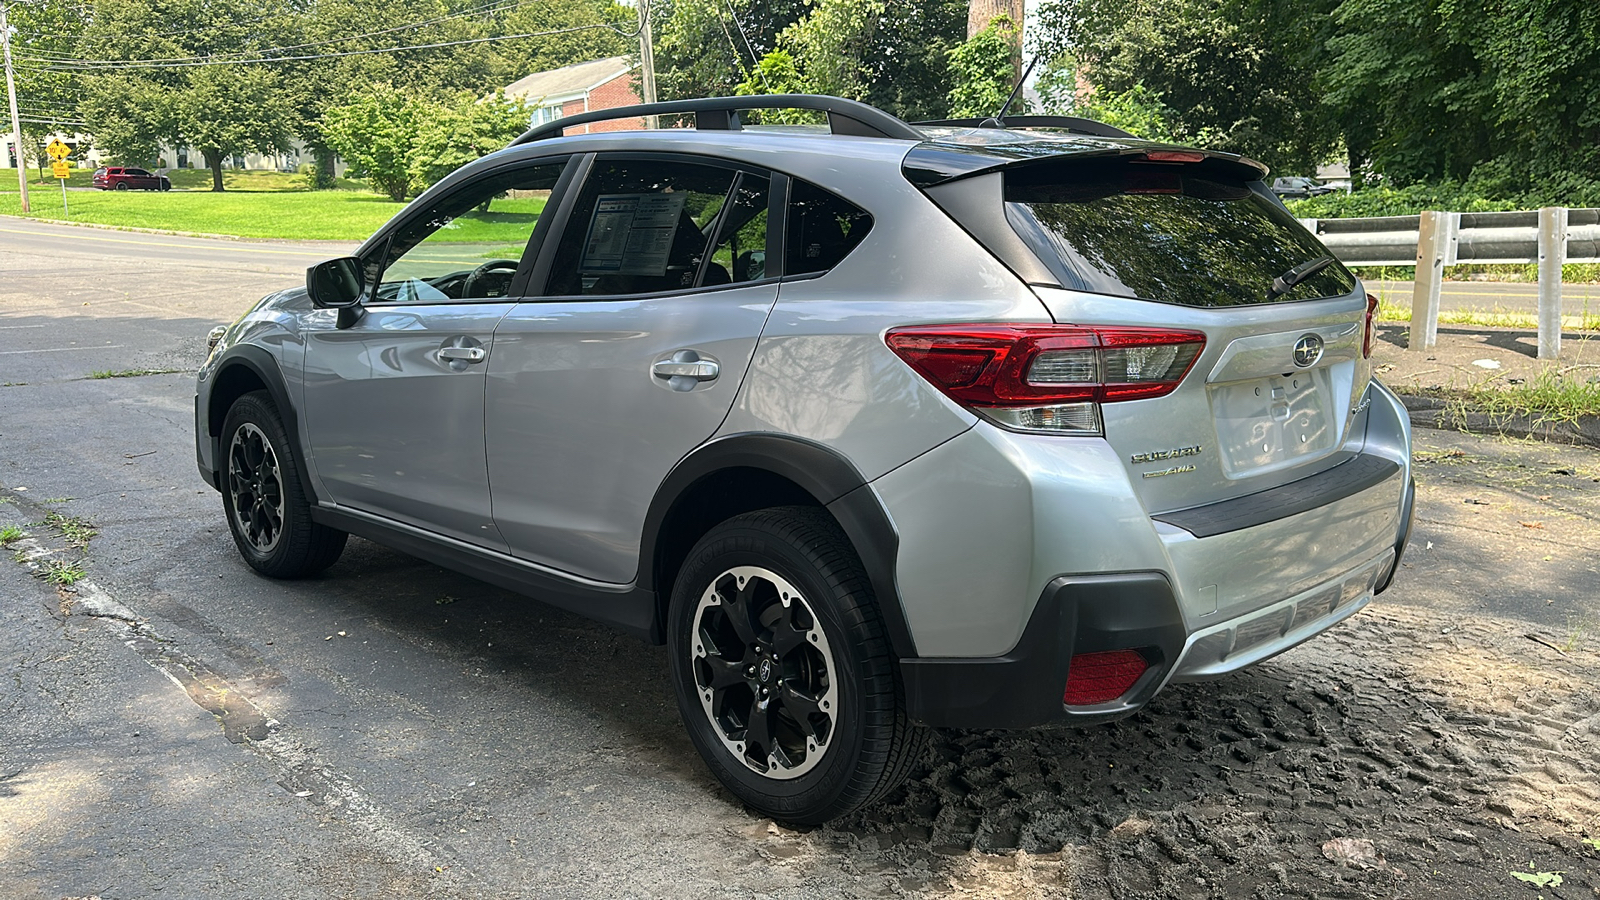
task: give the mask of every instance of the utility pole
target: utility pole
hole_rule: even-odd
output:
[[[0,42],[3,46],[4,65],[15,156],[20,188],[21,211],[25,213],[30,212],[27,178],[27,167],[23,146],[23,141],[17,102],[11,51],[10,31],[7,21],[4,0],[0,0]]]
[[[649,104],[657,102],[655,71],[653,56],[653,41],[649,0],[637,0],[640,20],[640,50],[642,74],[641,83],[643,102]],[[647,128],[655,128],[657,124],[655,116],[649,116],[645,119]]]

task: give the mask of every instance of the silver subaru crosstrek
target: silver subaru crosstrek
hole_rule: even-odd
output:
[[[1280,653],[1350,617],[1390,584],[1409,535],[1413,499],[1408,418],[1397,398],[1370,376],[1375,301],[1264,186],[1265,167],[1235,155],[1150,143],[1082,119],[1038,118],[909,124],[872,107],[831,97],[786,96],[676,102],[575,116],[539,128],[433,186],[350,256],[312,267],[305,286],[270,295],[214,338],[195,396],[198,459],[248,564],[269,577],[300,577],[331,567],[352,533],[665,644],[682,719],[711,772],[752,808],[790,822],[821,822],[884,796],[917,761],[928,727],[1011,728],[1108,720],[1137,710],[1168,684],[1223,675]],[[650,113],[696,126],[564,136],[574,125]],[[752,108],[816,110],[828,128],[748,128]]]

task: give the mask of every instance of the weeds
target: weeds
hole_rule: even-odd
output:
[[[0,528],[0,547],[5,547],[27,535],[21,528],[14,525],[7,525]]]
[[[73,546],[81,550],[87,549],[89,541],[99,533],[91,523],[79,517],[66,515],[52,511],[45,516],[44,523],[58,532]]]
[[[186,370],[173,368],[155,369],[144,369],[113,370],[101,370],[90,373],[87,377],[95,380],[181,373]]]
[[[1554,369],[1545,369],[1528,382],[1491,387],[1481,384],[1469,390],[1472,406],[1488,415],[1493,421],[1504,422],[1515,417],[1527,417],[1536,424],[1555,423],[1576,424],[1582,417],[1600,415],[1600,383],[1575,380]]]
[[[1525,313],[1494,310],[1484,311],[1469,309],[1440,309],[1438,323],[1442,325],[1456,325],[1482,327],[1496,327],[1535,331],[1538,327],[1537,315]],[[1586,310],[1575,314],[1564,315],[1562,321],[1562,331],[1600,331],[1600,314]],[[1398,322],[1409,323],[1411,319],[1410,305],[1381,299],[1376,319],[1381,322]]]
[[[1569,633],[1564,643],[1559,648],[1564,653],[1571,653],[1582,648],[1586,644],[1591,628],[1590,624],[1583,620],[1575,620],[1569,616]],[[1596,849],[1600,849],[1600,843],[1596,844]],[[0,532],[0,538],[3,538],[3,532]]]
[[[63,587],[71,586],[87,577],[86,573],[77,562],[71,562],[59,560],[50,560],[42,563],[36,572],[36,576],[50,583]]]

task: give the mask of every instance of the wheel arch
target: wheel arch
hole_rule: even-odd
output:
[[[252,345],[243,345],[233,348],[217,367],[208,398],[206,421],[212,448],[213,469],[210,475],[212,485],[220,489],[223,460],[221,431],[227,412],[240,397],[255,390],[266,390],[293,445],[293,461],[302,485],[310,501],[315,504],[317,500],[306,462],[305,446],[298,431],[298,417],[292,404],[280,369],[275,358],[263,348]]]
[[[867,571],[895,656],[902,659],[916,656],[894,575],[899,538],[886,511],[855,466],[838,452],[814,441],[767,433],[741,433],[718,438],[696,449],[673,468],[658,490],[647,513],[642,540],[638,586],[655,593],[657,633],[664,641],[666,613],[678,571],[694,544],[715,525],[731,517],[759,509],[787,505],[815,506],[828,512],[848,538]]]

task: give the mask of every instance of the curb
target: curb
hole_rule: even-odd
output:
[[[1543,420],[1533,416],[1519,415],[1494,416],[1474,409],[1450,409],[1450,402],[1439,398],[1401,394],[1400,397],[1408,411],[1414,426],[1481,434],[1535,439],[1600,449],[1600,416],[1583,416],[1575,422]]]

